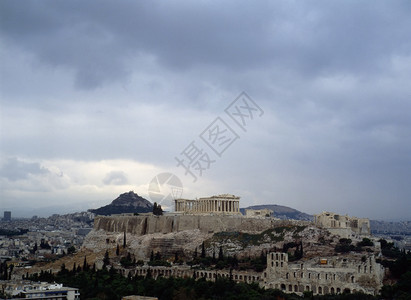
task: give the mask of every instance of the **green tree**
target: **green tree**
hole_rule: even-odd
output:
[[[105,267],[109,265],[110,263],[109,253],[108,250],[106,250],[103,261],[103,267]]]
[[[153,214],[159,216],[159,215],[163,215],[163,211],[161,205],[159,205],[155,202],[153,206]]]
[[[86,256],[84,257],[83,266],[83,270],[86,271],[90,268],[89,267],[87,261]]]
[[[74,246],[73,245],[71,246],[67,249],[67,253],[69,254],[73,254],[75,251],[76,250]]]
[[[201,258],[205,258],[206,256],[205,247],[204,240],[202,243]]]
[[[218,258],[219,261],[220,259],[220,261],[224,259],[223,249],[222,246],[220,246]]]
[[[157,251],[155,256],[155,260],[159,261],[160,259],[161,261],[161,256],[160,252]]]

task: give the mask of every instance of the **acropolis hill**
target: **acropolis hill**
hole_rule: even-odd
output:
[[[360,291],[371,294],[377,294],[382,285],[384,270],[375,258],[381,251],[379,243],[375,240],[371,242],[368,219],[360,219],[327,212],[317,215],[314,222],[295,220],[280,220],[272,217],[272,211],[266,209],[246,211],[246,217],[239,213],[239,198],[233,195],[226,194],[194,200],[188,199],[175,199],[176,211],[159,216],[151,214],[103,216],[96,216],[94,223],[94,229],[86,238],[83,247],[96,253],[101,257],[96,263],[97,267],[102,266],[102,258],[104,251],[114,251],[117,245],[122,245],[126,236],[127,251],[137,260],[148,261],[151,253],[158,253],[172,261],[176,255],[184,261],[192,258],[202,244],[207,258],[215,255],[216,249],[223,249],[225,256],[243,259],[267,255],[266,269],[259,271],[234,269],[230,272],[224,269],[219,271],[204,269],[199,270],[185,265],[179,265],[151,267],[146,265],[124,270],[125,274],[145,276],[149,272],[153,272],[154,277],[163,276],[192,277],[194,272],[196,277],[203,277],[214,281],[218,276],[225,277],[232,276],[235,281],[258,282],[261,287],[281,289],[286,292],[293,292],[300,294],[305,291],[311,291],[315,294],[340,293],[344,291]],[[366,249],[358,248],[358,252],[336,253],[341,241],[360,244],[366,236]],[[299,258],[299,251],[304,254]]]
[[[158,233],[168,233],[179,232],[187,230],[198,230],[202,232],[209,233],[227,231],[254,232],[260,232],[282,224],[307,225],[311,222],[294,220],[282,221],[269,217],[272,212],[265,210],[246,210],[246,216],[242,215],[239,210],[239,202],[240,198],[234,195],[226,194],[193,200],[189,199],[175,199],[175,212],[160,217],[150,214],[146,214],[134,216],[127,215],[103,216],[96,216],[94,223],[94,230],[103,230],[107,232],[125,232],[134,234],[138,236],[142,235]],[[369,220],[353,217],[343,216],[333,213],[324,212],[315,216],[315,225],[326,228],[336,234],[347,237],[351,234],[364,235],[368,236],[370,232]]]

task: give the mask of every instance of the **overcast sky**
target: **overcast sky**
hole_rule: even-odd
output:
[[[405,1],[140,1],[4,1],[0,1],[0,89],[1,93],[0,128],[0,210],[12,210],[12,216],[44,215],[54,212],[79,211],[107,204],[121,193],[133,190],[147,199],[149,183],[160,172],[174,173],[183,183],[183,197],[192,198],[227,193],[239,195],[241,207],[258,204],[281,204],[312,214],[328,211],[375,219],[411,219],[411,1]],[[200,163],[205,167],[200,177],[194,161],[191,169],[197,180],[178,165],[176,158],[188,162],[190,143],[193,150],[202,150]],[[246,100],[252,108],[241,125],[225,111],[244,90],[250,98],[241,97],[230,108],[244,108]],[[218,121],[225,134],[219,136],[220,157],[205,141]]]

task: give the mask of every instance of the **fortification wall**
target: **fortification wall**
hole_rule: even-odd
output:
[[[146,215],[141,215],[137,216],[99,216],[94,219],[94,230],[103,230],[109,232],[125,232],[135,234],[136,236],[157,233],[170,233],[197,229],[203,232],[208,233],[224,231],[260,232],[270,228],[289,225],[307,225],[310,223],[304,221],[264,219],[248,218],[241,216],[226,216],[204,215],[166,215],[162,216]]]

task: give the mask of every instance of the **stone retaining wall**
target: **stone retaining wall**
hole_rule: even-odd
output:
[[[227,216],[205,215],[166,215],[162,216],[146,215],[139,215],[137,216],[97,216],[94,221],[94,230],[104,230],[108,232],[125,232],[137,235],[143,235],[157,233],[164,233],[180,232],[186,230],[191,230],[198,229],[202,232],[209,233],[225,231],[237,231],[255,233],[263,231],[273,227],[296,225],[309,225],[311,222],[294,220],[278,220],[270,218],[261,219],[251,218],[247,218],[243,216]]]

